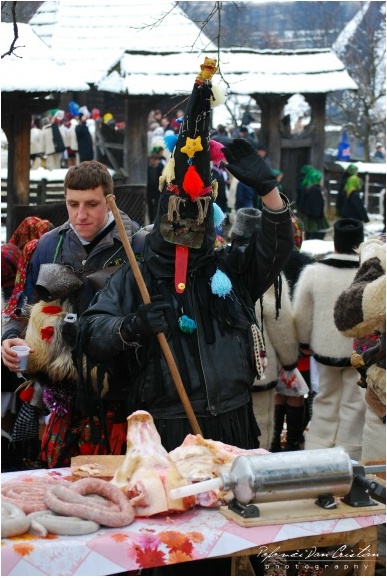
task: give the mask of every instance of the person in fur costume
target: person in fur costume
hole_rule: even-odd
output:
[[[359,386],[366,387],[365,395],[366,410],[361,459],[365,460],[386,459],[386,365],[386,248],[385,239],[375,238],[370,238],[359,247],[361,265],[351,285],[337,299],[334,311],[334,318],[336,326],[343,335],[355,338],[351,362],[360,374]]]
[[[337,298],[352,282],[359,266],[359,257],[354,251],[364,239],[363,223],[352,219],[340,219],[334,225],[334,242],[335,252],[304,268],[295,287],[293,306],[297,334],[301,351],[307,354],[312,354],[319,366],[319,390],[313,402],[313,410],[311,420],[305,434],[305,450],[341,446],[347,450],[352,459],[360,459],[365,410],[364,397],[361,390],[357,385],[357,372],[351,365],[352,340],[342,335],[335,326],[333,312]]]

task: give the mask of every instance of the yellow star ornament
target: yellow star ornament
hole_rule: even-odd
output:
[[[203,148],[201,142],[201,138],[200,136],[195,139],[194,139],[187,137],[186,143],[184,147],[181,148],[181,152],[185,154],[190,158],[192,158],[196,152],[203,151]]]

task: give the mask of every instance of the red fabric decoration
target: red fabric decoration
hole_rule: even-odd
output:
[[[184,177],[183,184],[183,188],[188,195],[194,200],[201,194],[203,189],[204,183],[202,179],[196,169],[192,164],[186,172]]]
[[[187,274],[188,258],[189,250],[187,246],[176,245],[175,252],[175,289],[177,293],[183,293],[186,287],[186,278]]]
[[[81,455],[93,455],[93,445],[87,442],[84,442],[80,444],[79,449]]]
[[[177,185],[170,183],[166,188],[166,190],[171,192],[177,195],[180,193],[179,187]]]
[[[215,165],[219,165],[222,161],[227,162],[223,152],[224,145],[221,143],[217,141],[211,139],[209,143],[210,147],[210,159]]]
[[[20,400],[24,402],[29,403],[31,400],[34,394],[34,387],[31,386],[24,389],[23,389],[19,395]]]
[[[47,314],[55,314],[60,313],[62,312],[62,308],[60,306],[52,305],[49,305],[42,307],[41,312]]]
[[[298,370],[301,372],[310,370],[310,357],[305,356],[299,358],[297,366]]]
[[[54,327],[52,326],[47,326],[42,328],[41,329],[41,336],[42,340],[46,340],[46,341],[50,342],[53,336],[54,332]]]
[[[127,441],[127,433],[126,431],[127,427],[127,423],[114,423],[109,434],[109,443],[112,456],[113,455],[120,455]]]

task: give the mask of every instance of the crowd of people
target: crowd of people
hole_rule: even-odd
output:
[[[87,106],[80,106],[74,101],[70,101],[66,110],[56,109],[51,109],[41,116],[34,116],[31,120],[30,145],[30,165],[33,170],[43,167],[49,170],[68,168],[80,162],[98,159],[98,138],[103,124],[114,130],[121,130],[123,123],[117,123],[110,111],[103,114],[95,106],[90,112]]]
[[[138,409],[150,411],[167,452],[180,445],[193,430],[157,336],[163,332],[181,374],[187,395],[203,436],[246,449],[261,447],[274,452],[343,446],[354,460],[386,457],[381,431],[385,428],[385,302],[385,239],[378,238],[367,253],[365,249],[363,219],[339,215],[333,226],[334,252],[321,259],[305,258],[300,251],[303,239],[323,238],[329,224],[325,216],[321,173],[313,167],[304,167],[299,184],[296,215],[281,190],[281,171],[272,171],[266,152],[241,131],[233,139],[219,126],[213,137],[221,146],[222,160],[211,156],[211,148],[202,147],[209,135],[211,85],[198,76],[185,111],[178,111],[170,118],[157,110],[152,112],[148,182],[148,207],[151,226],[144,230],[125,213],[119,213],[150,298],[145,304],[107,197],[113,193],[113,180],[106,166],[92,158],[82,158],[81,149],[93,158],[91,123],[115,120],[79,109],[70,121],[63,111],[53,111],[41,134],[50,133],[54,149],[46,158],[76,153],[63,181],[68,220],[56,229],[49,223],[22,224],[32,234],[19,245],[17,230],[2,254],[2,270],[7,267],[3,288],[2,367],[5,373],[2,388],[11,382],[10,374],[22,376],[14,345],[26,345],[31,348],[25,377],[19,377],[18,390],[3,410],[15,412],[6,439],[24,441],[15,469],[38,467],[54,468],[69,465],[72,455],[100,453],[124,453],[126,416]],[[372,346],[359,350],[366,369],[361,389],[357,383],[360,374],[353,361],[354,339],[372,333]],[[318,366],[319,384],[312,411],[307,402],[312,390],[309,372],[303,361],[312,357]],[[354,307],[345,315],[336,305],[352,288],[355,296],[377,295],[377,308],[365,303],[365,299],[346,299]],[[63,138],[64,151],[55,150],[65,122],[73,123],[78,149]],[[215,242],[231,208],[236,211],[226,242],[219,248]],[[230,207],[229,185],[233,178],[238,183],[235,205]],[[249,189],[248,202],[241,204],[238,188]],[[350,174],[343,187],[348,197],[353,194]],[[227,559],[215,562],[228,574]],[[173,138],[173,148],[165,146],[166,137]],[[153,140],[159,128],[162,141]],[[373,436],[371,423],[378,424]]]

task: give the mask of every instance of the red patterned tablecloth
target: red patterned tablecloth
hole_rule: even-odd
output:
[[[380,514],[348,518],[263,526],[245,528],[229,520],[216,509],[198,508],[183,514],[137,519],[127,527],[111,529],[105,528],[90,535],[69,537],[51,535],[41,538],[28,533],[20,537],[2,540],[1,576],[88,576],[117,574],[124,571],[233,554],[245,549],[295,538],[347,531],[385,523],[385,516]],[[2,483],[15,479],[19,481],[34,476],[48,476],[59,479],[70,475],[70,468],[54,470],[41,470],[1,474]]]

